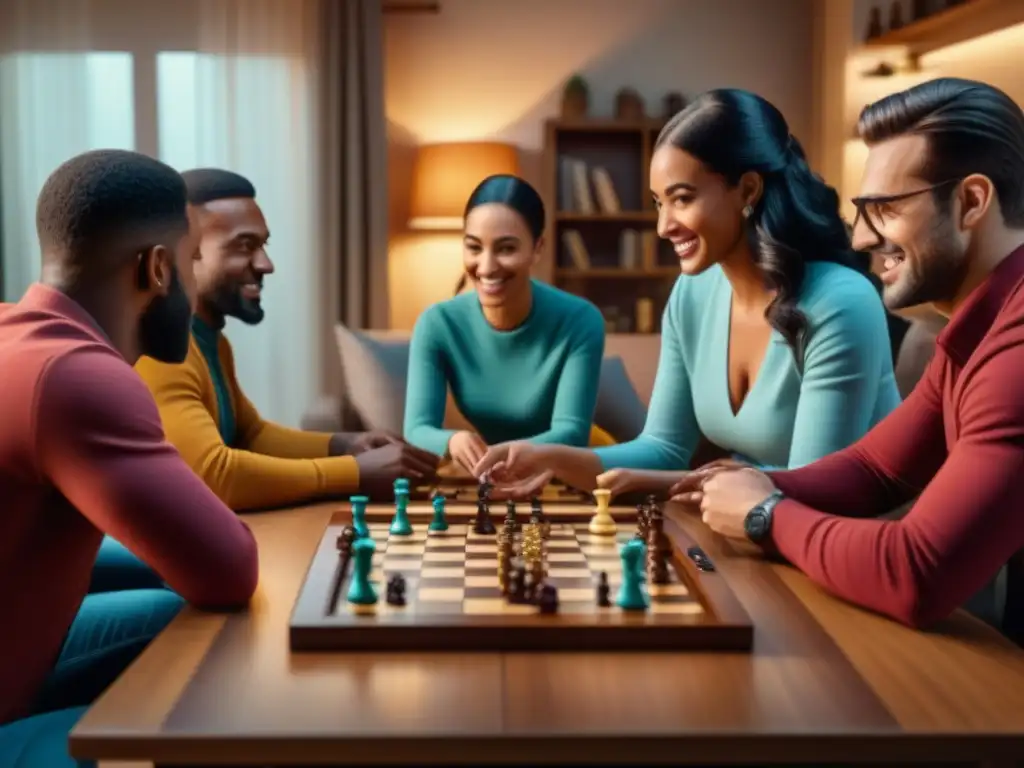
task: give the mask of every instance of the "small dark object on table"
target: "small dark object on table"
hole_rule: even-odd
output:
[[[715,571],[715,567],[713,563],[703,551],[700,547],[693,546],[687,549],[687,554],[693,561],[698,570],[706,572],[711,572]]]
[[[406,603],[406,581],[404,577],[401,573],[396,573],[391,576],[387,583],[386,596],[387,604],[395,606],[404,606]]]
[[[558,612],[559,601],[557,588],[550,584],[545,583],[541,585],[537,595],[536,601],[541,614],[549,615]]]
[[[597,605],[601,607],[608,607],[611,605],[610,598],[610,588],[607,571],[601,571],[599,577],[598,583],[596,591],[597,595]]]

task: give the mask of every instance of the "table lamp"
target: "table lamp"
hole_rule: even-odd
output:
[[[462,228],[464,210],[468,199],[474,188],[486,177],[497,174],[517,174],[519,170],[517,149],[513,146],[496,142],[460,142],[426,145],[419,147],[414,169],[408,227],[413,230],[454,231]]]

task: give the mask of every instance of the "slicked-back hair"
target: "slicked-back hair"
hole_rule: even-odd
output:
[[[188,225],[185,183],[177,171],[164,163],[139,153],[123,150],[105,149],[87,152],[72,158],[57,168],[44,184],[37,201],[36,223],[44,264],[58,269],[62,282],[74,284],[91,275],[100,276],[144,250],[160,245],[172,247],[171,236],[187,233]]]
[[[926,158],[918,173],[925,182],[936,184],[961,179],[972,174],[981,174],[989,178],[995,187],[1005,223],[1012,227],[1024,227],[1024,112],[1006,93],[988,84],[959,78],[938,78],[890,95],[865,107],[861,113],[858,126],[859,135],[869,146],[904,135],[921,135],[927,139]],[[935,191],[936,199],[944,203],[951,199],[952,190],[945,188]]]
[[[214,168],[201,168],[186,171],[182,173],[188,191],[188,202],[193,205],[201,205],[218,200],[238,198],[254,199],[257,195],[254,185],[242,175],[226,170]]]

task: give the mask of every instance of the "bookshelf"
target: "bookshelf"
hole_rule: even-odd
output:
[[[660,333],[661,314],[679,272],[678,261],[669,244],[656,236],[657,215],[648,191],[648,174],[653,145],[663,121],[575,120],[555,119],[546,124],[544,159],[544,196],[550,214],[546,234],[548,245],[544,279],[567,291],[591,300],[605,314],[608,333]]]

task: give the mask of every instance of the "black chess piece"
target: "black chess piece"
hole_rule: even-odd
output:
[[[601,571],[599,576],[597,588],[597,605],[601,607],[608,607],[611,605],[610,598],[610,586],[608,580],[608,576],[606,571]]]
[[[336,546],[339,552],[339,575],[343,578],[346,574],[351,560],[353,544],[356,538],[356,532],[354,527],[347,524],[337,538],[336,542]]]
[[[544,516],[542,503],[539,497],[532,497],[530,501],[531,505],[531,511],[530,522],[536,524],[544,521]]]
[[[647,517],[647,509],[644,504],[636,504],[636,511],[637,517],[634,538],[646,541]]]
[[[400,573],[396,573],[390,577],[387,583],[386,594],[387,604],[395,606],[404,606],[406,603],[405,592],[406,594],[406,582],[404,576]]]
[[[514,565],[511,572],[510,585],[510,601],[514,603],[524,603],[527,599],[526,569],[521,565]]]
[[[545,584],[541,585],[538,591],[536,601],[541,614],[549,615],[558,612],[559,600],[557,588],[550,584]]]
[[[495,527],[490,517],[489,508],[485,501],[479,500],[477,506],[477,513],[475,518],[473,532],[479,535],[491,535],[496,533]]]
[[[506,530],[515,531],[519,529],[516,506],[514,500],[508,500],[506,503],[506,511],[505,524]]]

